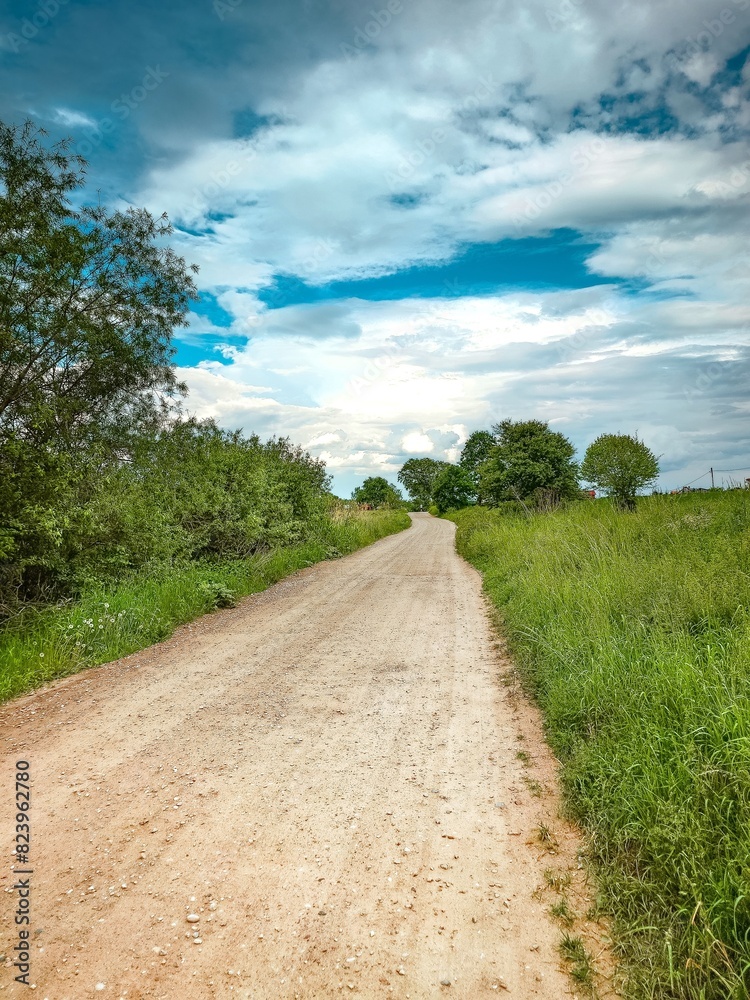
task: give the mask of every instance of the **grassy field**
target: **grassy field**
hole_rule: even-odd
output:
[[[584,502],[558,513],[522,518],[474,508],[456,514],[458,550],[484,573],[486,590],[500,609],[505,631],[523,677],[543,708],[549,740],[563,763],[564,788],[570,808],[588,832],[601,887],[600,905],[611,917],[628,976],[628,997],[745,1000],[750,994],[750,492],[732,492],[643,498],[634,514],[617,512],[607,501]]]
[[[54,608],[26,611],[0,631],[0,702],[36,688],[47,681],[132,653],[170,636],[177,627],[219,607],[231,605],[241,598],[264,589],[297,570],[324,559],[344,555],[410,525],[408,515],[402,511],[361,511],[341,509],[319,530],[314,540],[268,552],[251,559],[217,564],[192,565],[151,576],[142,574],[111,589],[89,588],[78,601]]]

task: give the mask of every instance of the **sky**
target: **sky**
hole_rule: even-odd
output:
[[[579,457],[600,433],[635,433],[660,457],[662,489],[679,487],[715,468],[717,484],[750,476],[750,255],[750,0],[273,0],[159,0],[44,0],[28,3],[0,2],[0,118],[9,123],[31,119],[88,160],[86,195],[116,207],[134,205],[170,215],[173,246],[199,270],[200,299],[174,340],[179,374],[189,387],[188,411],[250,434],[287,436],[327,462],[337,494],[347,496],[368,475],[395,477],[405,459],[424,456],[456,462],[468,434],[506,419],[542,419],[574,441]]]

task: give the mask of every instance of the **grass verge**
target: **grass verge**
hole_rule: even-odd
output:
[[[563,789],[572,812],[588,831],[606,910],[610,913],[627,974],[627,995],[642,1000],[745,1000],[750,994],[750,493],[736,492],[642,499],[635,514],[621,513],[604,501],[576,505],[558,513],[522,518],[474,508],[456,514],[458,551],[484,573],[485,588],[500,611],[503,627],[524,679],[544,712],[549,741],[563,762]]]
[[[75,602],[53,608],[28,610],[0,631],[0,701],[8,700],[52,680],[132,653],[169,637],[177,627],[219,607],[231,605],[243,597],[263,590],[293,572],[322,560],[348,554],[383,537],[408,527],[411,521],[404,511],[343,512],[334,515],[319,528],[314,539],[301,544],[282,548],[245,560],[216,564],[190,565],[148,575],[139,575],[112,588],[90,587]]]

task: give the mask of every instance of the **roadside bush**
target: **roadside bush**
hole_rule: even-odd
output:
[[[128,452],[106,462],[81,461],[64,476],[58,472],[56,490],[5,529],[5,559],[0,535],[0,601],[8,611],[28,600],[53,600],[80,593],[83,588],[116,581],[134,572],[183,565],[192,562],[244,558],[269,549],[300,542],[317,531],[325,516],[328,479],[324,465],[281,438],[262,443],[258,438],[222,431],[209,421],[174,421],[158,433],[134,439]]]
[[[201,594],[205,596],[208,606],[207,610],[214,610],[236,606],[237,599],[233,592],[223,583],[212,580],[207,580],[199,584],[198,589]]]

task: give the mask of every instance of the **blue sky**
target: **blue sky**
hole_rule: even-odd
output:
[[[662,486],[678,486],[713,468],[742,470],[750,465],[748,207],[750,203],[750,0],[623,0],[606,6],[589,0],[377,0],[376,4],[335,0],[175,2],[47,0],[43,4],[6,2],[0,9],[0,113],[6,121],[36,120],[55,138],[65,136],[88,161],[89,196],[169,212],[180,253],[200,266],[201,299],[176,341],[179,372],[190,388],[188,408],[229,428],[290,437],[325,459],[343,496],[369,474],[394,478],[404,460],[418,454],[455,461],[469,432],[506,418],[542,418],[571,438],[581,453],[600,432],[637,432],[662,458]]]

